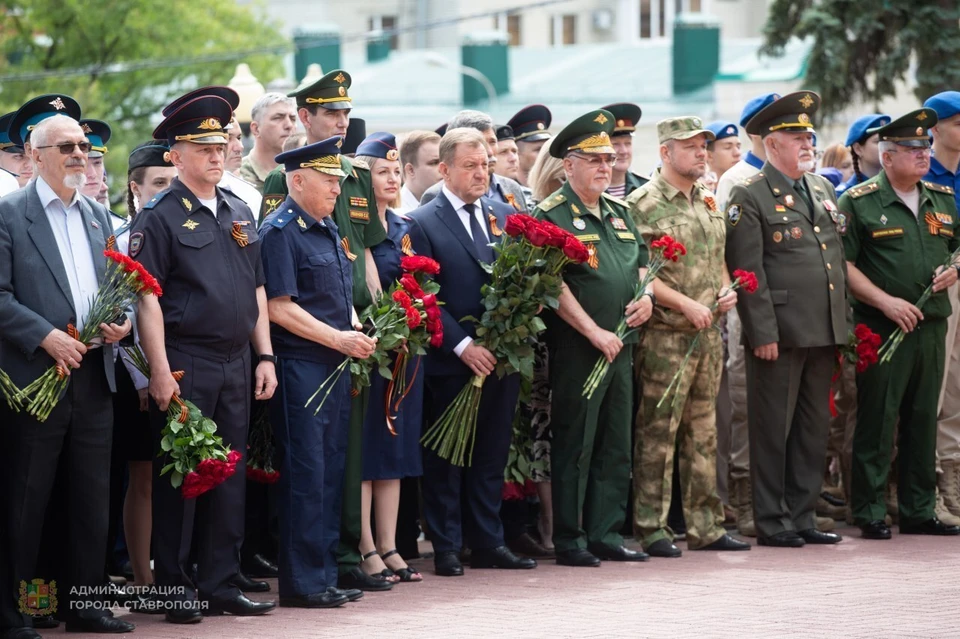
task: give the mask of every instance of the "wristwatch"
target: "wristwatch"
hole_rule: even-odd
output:
[[[278,357],[272,354],[259,354],[258,357],[258,361],[261,362],[267,361],[272,363],[276,365],[278,362]]]
[[[952,264],[952,266],[957,272],[959,278],[960,276],[960,264],[954,263],[956,264]]]
[[[641,297],[645,296],[649,296],[651,300],[652,304],[654,308],[657,306],[657,299],[655,294],[651,291],[645,291]]]

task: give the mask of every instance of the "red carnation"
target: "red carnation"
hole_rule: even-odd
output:
[[[419,312],[414,308],[410,307],[406,308],[407,326],[412,330],[420,326],[422,320]]]
[[[411,307],[412,301],[410,297],[405,291],[398,289],[391,296],[393,300],[405,309]]]
[[[432,319],[428,317],[426,326],[428,333],[434,334],[438,332],[442,332],[442,322],[438,319]]]
[[[739,287],[747,293],[750,294],[754,293],[757,289],[759,285],[756,275],[752,272],[747,271],[740,269],[736,269],[733,274],[735,280],[739,280]]]
[[[433,333],[430,339],[430,346],[436,348],[440,348],[443,343],[443,331],[438,331]]]
[[[439,263],[429,257],[416,255],[414,256],[405,256],[401,258],[401,267],[406,273],[414,273],[421,272],[433,275],[439,274],[440,269]]]
[[[854,335],[858,341],[863,341],[867,339],[873,332],[866,324],[861,323],[857,324],[854,330]]]
[[[441,315],[439,307],[435,305],[428,306],[424,304],[425,308],[424,308],[428,321],[432,321],[439,322]]]
[[[425,308],[435,307],[437,303],[436,296],[435,294],[424,294],[421,300]]]
[[[423,297],[423,291],[419,284],[414,276],[408,273],[401,276],[399,281],[403,289],[413,297],[419,299]]]

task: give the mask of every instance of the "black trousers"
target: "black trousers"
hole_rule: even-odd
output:
[[[0,630],[31,626],[30,616],[19,612],[19,583],[41,578],[36,572],[39,554],[55,551],[62,552],[63,561],[57,567],[57,617],[64,620],[103,616],[108,613],[89,605],[100,598],[95,594],[71,595],[72,590],[98,587],[102,584],[107,532],[110,463],[113,421],[112,401],[101,352],[95,349],[84,359],[81,367],[73,371],[66,392],[45,422],[41,424],[24,412],[14,414],[4,404],[1,412],[5,445],[0,452],[0,470],[3,517],[0,535]],[[55,484],[60,492],[54,501],[62,505],[62,529],[56,532],[59,548],[40,548],[47,505],[54,496]],[[59,467],[63,481],[56,482]]]
[[[218,600],[232,599],[241,593],[232,583],[239,571],[239,554],[244,532],[245,458],[250,401],[249,382],[251,372],[250,355],[245,352],[228,362],[217,362],[168,348],[167,355],[171,370],[182,370],[186,373],[180,384],[181,396],[190,401],[217,424],[217,432],[225,444],[245,455],[237,465],[235,475],[196,499],[184,500],[180,490],[171,486],[169,476],[159,477],[159,471],[167,462],[164,456],[156,459],[152,493],[153,499],[153,545],[156,585],[166,587],[183,587],[183,594],[173,593],[173,598],[192,598],[194,587],[201,599]],[[151,399],[151,425],[154,433],[156,450],[159,450],[160,433],[166,422],[166,416]],[[191,550],[194,546],[197,566],[197,582],[192,581]]]

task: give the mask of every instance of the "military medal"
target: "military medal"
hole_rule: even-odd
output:
[[[232,225],[232,230],[231,234],[233,238],[242,249],[249,244],[246,233],[243,229],[242,225],[236,221]]]
[[[598,253],[595,244],[587,244],[588,258],[587,262],[589,266],[595,270],[599,268]]]
[[[787,194],[784,199],[785,202],[787,206],[792,207],[793,207],[794,203],[794,199],[792,195],[788,194]]]
[[[405,234],[401,240],[401,251],[404,255],[411,256],[415,255],[415,254],[412,248],[412,242],[409,235]]]
[[[879,218],[881,223],[885,225],[887,224],[888,218],[884,215],[886,214],[882,214],[880,218]]]
[[[350,245],[348,237],[343,237],[340,242],[340,245],[347,257],[351,262],[357,260],[357,255],[350,251]]]
[[[111,250],[109,251],[113,251],[116,243],[116,239],[115,235],[110,235],[106,241],[106,250]]]
[[[775,243],[779,243],[783,240],[783,235],[780,231],[776,231],[775,233],[774,231],[772,238]]]
[[[830,200],[823,200],[822,203],[824,207],[827,211],[833,212],[837,210],[837,208],[835,204]]]
[[[490,231],[493,236],[498,237],[502,236],[502,231],[499,229],[495,215],[491,214],[488,217],[490,227]]]
[[[794,227],[790,230],[790,234],[793,239],[799,239],[803,236],[802,231],[799,227]]]
[[[575,217],[572,222],[572,225],[578,230],[585,230],[586,224],[584,220],[580,217]]]

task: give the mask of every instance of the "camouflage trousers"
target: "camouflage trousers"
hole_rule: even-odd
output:
[[[716,489],[716,402],[722,370],[723,347],[719,332],[709,329],[703,332],[683,371],[677,390],[657,409],[657,405],[695,338],[695,334],[664,330],[648,329],[645,333],[638,363],[642,396],[635,426],[634,479],[635,509],[635,531],[644,548],[661,539],[673,540],[675,533],[666,525],[672,491],[674,451],[680,455],[679,472],[688,546],[692,550],[708,545],[725,534],[723,508]]]

